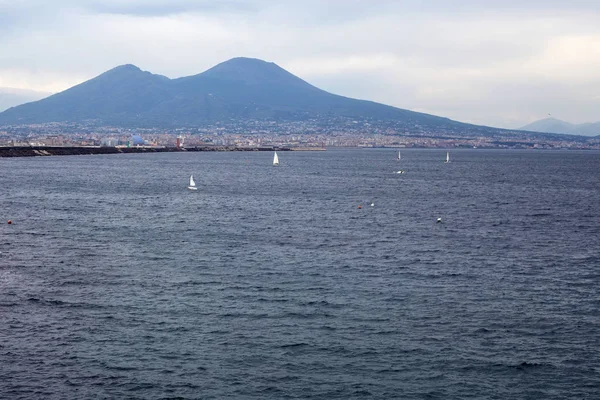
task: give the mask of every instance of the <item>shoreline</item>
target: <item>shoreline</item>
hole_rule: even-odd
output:
[[[258,147],[215,146],[200,146],[183,148],[169,147],[110,147],[88,146],[71,147],[69,146],[12,146],[8,147],[0,147],[0,157],[26,157],[49,156],[80,155],[128,154],[149,153],[176,152],[210,152],[214,151],[219,152],[248,151],[325,151],[325,148],[296,148],[274,146]]]

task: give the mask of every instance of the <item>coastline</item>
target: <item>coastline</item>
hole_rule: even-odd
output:
[[[296,149],[288,147],[271,146],[263,147],[247,147],[225,146],[200,146],[184,148],[168,147],[110,147],[88,146],[75,147],[63,146],[11,146],[9,147],[0,147],[0,157],[25,157],[48,156],[81,155],[127,154],[140,153],[181,152],[196,152],[215,151],[219,152],[238,151],[324,151],[326,148],[300,148]]]

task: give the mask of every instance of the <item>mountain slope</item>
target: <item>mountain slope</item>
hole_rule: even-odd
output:
[[[526,131],[541,132],[564,134],[569,134],[591,136],[600,135],[600,122],[580,124],[573,124],[554,118],[547,118],[536,121],[519,129]]]
[[[143,71],[132,65],[119,66],[81,84],[42,100],[11,108],[0,114],[0,125],[54,122],[76,122],[93,121],[97,124],[124,126],[197,126],[218,121],[243,119],[300,120],[339,117],[399,121],[411,125],[422,125],[430,127],[467,126],[445,118],[414,112],[363,100],[358,100],[332,94],[315,87],[273,63],[251,58],[234,58],[197,75],[173,79]]]
[[[600,136],[600,122],[597,122],[593,123],[588,123],[578,124],[576,125],[576,129],[573,133],[581,135],[590,136]]]
[[[34,123],[93,120],[108,121],[114,123],[135,121],[144,113],[156,107],[160,102],[161,97],[168,94],[168,78],[144,72],[132,65],[123,65],[110,70],[90,80],[44,99],[34,102],[11,108],[0,114],[0,121],[11,123]]]

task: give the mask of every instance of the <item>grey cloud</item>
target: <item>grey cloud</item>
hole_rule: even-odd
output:
[[[0,112],[11,107],[27,102],[34,101],[41,99],[50,95],[50,93],[32,91],[30,90],[7,88],[0,87]]]
[[[144,16],[163,16],[193,12],[211,13],[228,12],[257,12],[259,3],[258,2],[244,1],[190,1],[180,0],[178,1],[131,1],[127,2],[119,1],[104,1],[90,2],[86,7],[89,11],[102,13]]]

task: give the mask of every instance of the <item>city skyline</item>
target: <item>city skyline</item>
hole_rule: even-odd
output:
[[[516,128],[549,115],[574,123],[599,121],[600,103],[600,30],[597,26],[600,6],[590,1],[576,1],[566,4],[556,1],[529,1],[526,5],[515,1],[493,2],[469,1],[450,5],[446,2],[430,1],[426,3],[382,1],[373,6],[364,1],[290,2],[283,4],[268,0],[232,1],[223,3],[182,1],[61,1],[52,5],[35,0],[16,4],[0,0],[0,86],[48,92],[62,91],[120,64],[132,63],[144,69],[173,78],[200,73],[218,63],[237,56],[254,57],[274,62],[312,84],[330,92],[350,97],[371,100],[397,107],[448,117],[459,121],[498,127]]]

